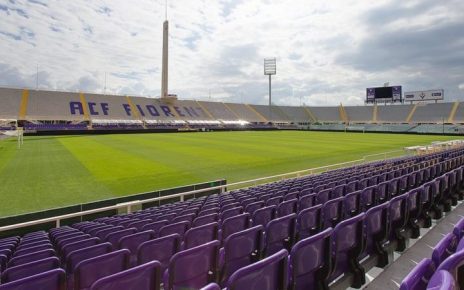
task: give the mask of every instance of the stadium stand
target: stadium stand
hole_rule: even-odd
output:
[[[344,106],[349,121],[355,123],[371,123],[373,118],[373,106]]]
[[[378,122],[391,123],[407,123],[407,120],[408,116],[412,109],[413,109],[414,105],[399,105],[383,106],[379,105],[377,109],[378,109],[378,116],[377,118]]]
[[[426,104],[418,105],[416,111],[412,117],[411,122],[416,123],[440,123],[447,122],[453,106],[453,103],[438,103],[436,104]]]
[[[319,122],[338,123],[342,122],[342,121],[338,107],[310,107],[311,112],[313,113],[318,123]]]
[[[14,130],[18,121],[28,132],[48,131],[53,132],[62,131],[113,130],[117,131],[132,130],[142,131],[146,129],[167,130],[234,129],[300,129],[375,132],[390,132],[424,134],[464,134],[464,112],[460,102],[448,103],[411,104],[321,107],[299,107],[271,105],[271,114],[268,106],[204,101],[180,100],[173,99],[168,101],[155,98],[64,92],[0,88],[0,130]]]
[[[364,164],[331,171],[188,200],[145,209],[131,213],[99,218],[53,229],[0,239],[0,289],[34,289],[39,285],[44,289],[108,289],[158,289],[163,282],[163,289],[252,289],[255,281],[265,290],[283,289],[343,289],[350,286],[358,288],[366,283],[366,272],[375,266],[383,268],[392,263],[392,252],[405,250],[409,239],[418,237],[420,227],[431,227],[431,220],[438,220],[464,197],[464,147],[418,156],[412,156]],[[460,240],[464,222],[460,222],[455,231],[446,236],[433,250],[432,259],[418,265],[420,275],[412,274],[406,277],[404,284],[427,283],[434,285],[461,283],[457,270],[464,260]],[[427,265],[433,263],[437,270]],[[426,289],[413,287],[404,289]]]
[[[11,119],[15,120],[19,119],[20,102],[23,93],[22,90],[8,89],[2,89],[0,100],[0,119],[7,119],[5,120]]]

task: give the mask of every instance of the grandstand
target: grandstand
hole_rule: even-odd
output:
[[[17,122],[25,128],[28,133],[47,131],[54,132],[61,132],[69,130],[89,131],[102,130],[171,130],[226,129],[281,128],[323,130],[344,130],[362,125],[361,131],[446,134],[462,134],[464,119],[463,107],[460,102],[448,103],[409,104],[350,106],[317,107],[311,106],[298,107],[273,105],[271,107],[262,105],[185,100],[167,100],[156,98],[64,92],[0,88],[0,117],[2,129],[14,129]]]

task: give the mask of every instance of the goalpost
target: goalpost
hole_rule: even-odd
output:
[[[2,135],[2,134],[6,136],[15,137],[17,138],[17,143],[18,149],[20,149],[24,142],[24,131],[22,127],[17,127],[17,130],[11,131],[0,131],[0,135]]]

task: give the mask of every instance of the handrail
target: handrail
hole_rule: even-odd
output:
[[[224,192],[227,187],[231,187],[239,185],[252,184],[251,186],[257,185],[259,181],[268,180],[273,180],[287,176],[294,175],[297,177],[305,176],[304,172],[308,172],[310,173],[305,175],[313,175],[317,171],[325,172],[334,167],[338,167],[350,164],[363,164],[365,160],[363,159],[359,159],[350,161],[334,164],[287,173],[264,177],[251,180],[243,181],[201,189],[165,196],[127,202],[110,206],[67,214],[26,222],[9,225],[0,227],[0,232],[15,229],[52,222],[56,222],[56,227],[60,227],[61,220],[93,214],[116,209],[127,208],[127,212],[131,212],[133,206],[141,205],[141,204],[159,201],[167,199],[178,198],[178,197],[183,201],[184,197],[195,194],[218,189]],[[247,188],[247,186],[243,186],[242,188]]]

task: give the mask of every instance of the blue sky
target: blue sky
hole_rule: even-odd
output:
[[[169,4],[170,34],[170,91],[185,99],[229,101],[262,104],[267,103],[267,80],[263,75],[263,57],[277,57],[277,74],[273,81],[273,99],[276,104],[297,105],[301,102],[310,105],[363,104],[366,87],[381,86],[385,82],[404,86],[403,90],[419,90],[444,88],[446,101],[464,100],[464,0],[381,0],[377,1],[349,0],[194,0],[171,0]],[[36,66],[39,65],[40,88],[103,93],[105,73],[107,73],[107,93],[147,96],[158,96],[160,91],[162,23],[164,19],[164,0],[0,0],[0,86],[35,88]]]

